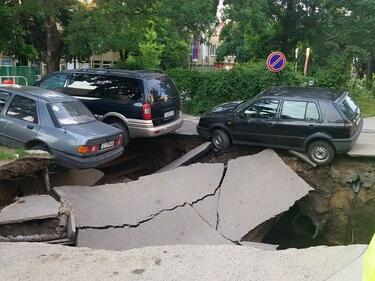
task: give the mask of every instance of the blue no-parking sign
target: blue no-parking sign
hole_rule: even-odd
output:
[[[271,71],[276,73],[281,71],[285,68],[286,64],[287,61],[285,56],[282,52],[276,51],[277,52],[273,52],[268,56],[267,61],[267,68]]]

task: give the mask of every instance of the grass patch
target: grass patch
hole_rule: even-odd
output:
[[[361,110],[362,115],[365,117],[370,117],[375,116],[375,93],[373,92],[362,89],[356,89],[353,93],[354,98],[358,104]]]
[[[28,155],[28,153],[23,149],[14,149],[2,146],[0,146],[0,161],[15,160],[15,159],[24,157]]]

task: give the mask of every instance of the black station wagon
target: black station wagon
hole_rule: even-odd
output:
[[[356,142],[361,132],[363,124],[359,108],[348,93],[323,88],[305,87],[276,87],[264,91],[253,99],[240,102],[231,102],[220,105],[201,117],[197,129],[198,133],[203,137],[211,139],[216,150],[223,150],[231,144],[246,144],[289,149],[307,153],[311,160],[319,165],[325,165],[331,163],[335,157],[336,153],[347,153]]]
[[[100,120],[122,130],[124,137],[124,144],[125,146],[130,138],[145,137],[155,137],[173,132],[182,126],[183,121],[180,111],[180,97],[175,85],[168,75],[149,71],[137,70],[131,71],[127,70],[105,69],[88,69],[86,70],[77,70],[61,71],[50,74],[36,84],[37,86],[48,89],[58,91],[77,98],[82,101],[91,112]]]

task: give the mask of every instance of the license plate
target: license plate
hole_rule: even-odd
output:
[[[114,146],[115,141],[111,141],[101,144],[100,149],[105,149],[110,148]]]
[[[164,118],[166,118],[174,116],[174,111],[173,110],[171,111],[165,112],[164,114]]]

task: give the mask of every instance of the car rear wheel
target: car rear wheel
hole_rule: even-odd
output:
[[[330,164],[334,159],[335,157],[335,151],[332,145],[326,141],[316,141],[312,143],[311,143],[308,148],[308,154],[310,159],[315,163],[321,166]]]
[[[123,146],[125,147],[129,144],[130,140],[129,134],[128,130],[126,126],[123,122],[119,121],[115,121],[113,122],[108,124],[119,129],[123,132]]]
[[[220,129],[217,129],[213,131],[212,136],[212,142],[215,150],[218,151],[222,151],[229,147],[230,145],[230,140],[228,135],[225,131]]]

